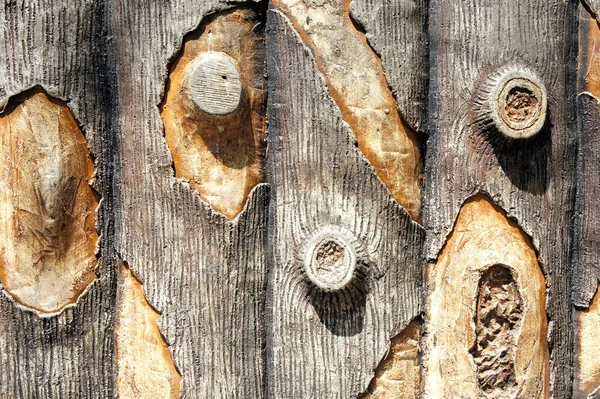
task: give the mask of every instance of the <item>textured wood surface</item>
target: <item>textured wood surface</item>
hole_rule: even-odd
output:
[[[0,159],[4,160],[0,175],[0,277],[5,291],[18,303],[42,316],[52,316],[74,303],[96,277],[96,248],[98,240],[94,215],[98,205],[98,197],[90,186],[94,169],[88,150],[85,138],[67,106],[39,91],[33,92],[29,91],[11,101],[4,117],[0,116],[0,131],[5,132],[0,139]]]
[[[398,112],[395,100],[388,86],[380,60],[368,45],[365,35],[354,26],[350,17],[350,0],[334,0],[327,2],[306,2],[299,0],[272,0],[273,5],[288,18],[306,46],[310,48],[318,68],[324,77],[331,96],[340,110],[344,121],[348,124],[356,139],[357,145],[391,193],[393,198],[408,211],[413,219],[420,221],[421,201],[421,186],[420,181],[422,164],[419,144],[415,135],[402,121]]]
[[[434,0],[430,4],[431,73],[428,111],[430,126],[430,138],[427,145],[424,223],[427,229],[425,252],[428,260],[435,261],[463,202],[478,191],[484,191],[520,225],[526,234],[531,237],[549,288],[547,304],[551,363],[551,394],[555,399],[571,396],[572,350],[571,264],[576,134],[574,100],[574,62],[576,58],[576,4],[562,1],[532,0],[515,5],[512,1],[465,0],[457,1]],[[479,86],[492,72],[510,63],[517,63],[535,71],[545,85],[548,97],[548,122],[542,132],[529,141],[509,141],[478,128],[473,122],[473,100]]]
[[[579,128],[578,185],[576,229],[577,239],[575,245],[575,267],[573,297],[574,303],[578,306],[587,307],[596,291],[600,273],[598,265],[598,256],[600,252],[600,224],[597,219],[600,214],[600,204],[598,200],[600,193],[600,118],[600,29],[595,19],[582,5],[580,9],[578,75],[577,88],[578,92],[577,107]]]
[[[144,296],[142,286],[129,269],[120,261],[119,270],[116,311],[115,334],[116,377],[116,389],[119,398],[152,399],[156,398],[173,399],[179,398],[181,377],[174,365],[167,346],[159,330],[156,322],[160,315],[147,301]]]
[[[0,294],[0,398],[141,398],[158,386],[187,398],[344,398],[382,394],[386,386],[416,397],[417,333],[411,328],[423,310],[423,257],[435,265],[464,201],[483,191],[524,231],[546,282],[550,396],[563,399],[572,396],[573,359],[581,363],[590,349],[574,354],[574,320],[579,320],[579,336],[594,329],[595,318],[572,313],[571,303],[587,308],[597,288],[596,241],[597,131],[600,125],[595,76],[585,75],[587,91],[576,98],[577,3],[560,0],[379,0],[276,0],[267,13],[267,1],[191,0],[80,1],[7,1],[0,11],[0,110],[21,93],[38,86],[70,109],[87,143],[94,165],[93,187],[101,198],[95,218],[99,241],[95,279],[73,307],[46,319],[19,307],[8,295]],[[203,23],[240,7],[250,7],[257,20],[251,31],[259,37],[268,24],[268,57],[256,59],[256,79],[268,81],[268,154],[261,146],[262,126],[253,132],[252,165],[263,171],[253,176],[234,212],[220,214],[177,174],[161,116],[171,73],[184,54],[186,40],[203,35]],[[514,66],[534,72],[547,90],[547,121],[539,134],[529,140],[511,141],[478,120],[477,98],[494,73]],[[180,371],[181,381],[157,378],[163,385],[118,388],[116,352],[135,358],[135,348],[119,352],[115,339],[115,317],[128,286],[142,311],[123,318],[149,321],[153,345],[139,356],[140,361],[159,354],[169,372]],[[418,223],[421,179],[420,156],[426,150],[423,227]],[[485,313],[490,282],[476,273],[481,288],[476,312]],[[513,294],[522,281],[512,274],[499,285],[517,301],[528,293]],[[595,69],[595,42],[585,36],[586,54],[591,58],[587,71]],[[574,217],[575,167],[580,178],[578,216]],[[118,280],[119,258],[125,260],[131,274]],[[576,161],[577,110],[581,129],[579,165]],[[207,110],[222,114],[236,105],[228,96],[228,104]],[[596,371],[578,366],[576,382]],[[573,248],[572,231],[574,218],[581,244]],[[485,321],[470,319],[477,329],[485,330]],[[395,339],[413,331],[405,346]],[[579,393],[592,391],[595,377]],[[244,80],[241,72],[241,106],[244,101]],[[581,27],[596,28],[589,17]],[[135,329],[121,343],[136,339]],[[597,1],[589,0],[593,17]],[[207,172],[227,159],[217,159]],[[479,363],[473,361],[471,382]]]
[[[74,307],[65,310],[58,316],[42,319],[30,312],[17,307],[3,292],[0,296],[0,398],[110,398],[114,395],[113,328],[114,320],[115,265],[112,247],[113,227],[111,219],[113,204],[111,198],[112,174],[110,166],[115,152],[114,142],[117,94],[115,88],[117,80],[111,65],[112,45],[108,28],[108,11],[104,2],[82,1],[75,7],[61,1],[45,1],[6,2],[0,9],[0,109],[4,109],[10,97],[35,86],[40,86],[52,97],[65,101],[82,130],[95,163],[95,181],[93,186],[102,199],[96,218],[96,226],[100,237],[99,256],[96,279]]]
[[[407,327],[391,339],[390,349],[383,360],[379,364],[367,392],[360,399],[394,399],[398,398],[409,399],[415,399],[420,398],[421,384],[421,353],[420,344],[422,328],[422,323],[420,319],[415,319],[409,323]]]
[[[210,1],[178,1],[169,3],[152,1],[114,2],[113,19],[117,70],[119,78],[119,145],[120,159],[116,166],[119,189],[116,195],[120,207],[115,218],[120,221],[116,244],[122,258],[141,283],[148,303],[162,315],[157,321],[181,376],[181,396],[187,398],[260,398],[263,390],[264,304],[266,265],[265,239],[268,192],[266,185],[259,185],[250,194],[246,208],[233,222],[213,211],[188,184],[176,178],[159,110],[165,92],[169,68],[182,49],[184,35],[199,27],[203,19],[227,6],[226,2]]]
[[[577,177],[578,187],[576,202],[577,210],[576,217],[574,262],[575,270],[573,282],[573,302],[579,307],[576,318],[576,356],[573,395],[575,399],[596,398],[600,396],[600,365],[597,354],[600,337],[598,333],[600,325],[600,297],[597,292],[600,273],[597,262],[600,248],[598,216],[600,212],[598,199],[600,194],[600,72],[600,26],[590,11],[595,12],[595,7],[587,8],[581,3],[579,17],[579,40],[577,98],[579,133],[578,173]]]
[[[238,8],[210,17],[195,31],[186,37],[181,54],[173,66],[167,84],[168,90],[161,108],[161,114],[165,127],[165,136],[172,154],[176,176],[185,179],[214,210],[232,219],[243,210],[250,192],[263,178],[262,165],[264,157],[264,139],[266,127],[266,81],[264,27],[260,20],[261,15],[248,8]]]
[[[284,15],[272,9],[269,13],[268,42],[270,89],[268,97],[269,129],[269,148],[267,176],[273,191],[271,203],[271,239],[267,307],[267,396],[276,398],[355,397],[365,391],[374,375],[374,370],[390,346],[390,339],[404,328],[420,309],[421,268],[419,252],[423,231],[395,201],[360,151],[336,104],[329,95],[324,77],[320,74],[315,60]],[[357,268],[353,282],[342,290],[324,291],[310,281],[303,270],[307,246],[313,237],[324,231],[332,238],[343,237],[357,255]]]

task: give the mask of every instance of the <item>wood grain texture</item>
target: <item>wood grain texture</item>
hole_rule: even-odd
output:
[[[389,350],[385,357],[378,366],[374,377],[369,386],[368,390],[360,399],[395,399],[399,398],[408,399],[417,399],[421,397],[420,393],[421,389],[421,355],[420,342],[422,327],[422,320],[416,319],[410,322],[407,327],[398,334],[392,338]]]
[[[421,269],[419,252],[424,232],[393,199],[371,166],[356,146],[353,135],[344,122],[312,55],[285,16],[273,8],[268,15],[268,61],[270,85],[268,99],[269,131],[268,179],[273,191],[270,212],[270,265],[267,305],[267,398],[354,398],[367,390],[377,365],[389,348],[390,338],[398,333],[419,313],[420,305]],[[353,281],[342,289],[332,291],[322,290],[305,275],[303,265],[311,239],[326,230],[334,238],[341,236],[356,254],[357,266]]]
[[[170,63],[175,61],[183,45],[184,35],[199,27],[203,19],[233,5],[226,1],[114,1],[113,19],[117,68],[119,79],[119,149],[120,157],[116,165],[116,177],[120,183],[116,197],[120,206],[116,214],[119,221],[116,244],[119,254],[142,284],[146,299],[162,315],[157,321],[181,376],[181,396],[185,398],[259,398],[263,394],[264,302],[266,267],[265,243],[268,188],[259,184],[250,194],[245,210],[232,222],[211,210],[209,205],[185,183],[175,178],[170,151],[166,142],[159,108],[164,96]]]
[[[6,2],[0,9],[0,107],[3,110],[10,98],[34,86],[40,86],[51,96],[67,103],[85,136],[90,152],[95,160],[95,180],[93,187],[103,199],[96,215],[96,227],[101,238],[99,250],[98,277],[73,308],[67,309],[56,317],[42,319],[32,313],[19,308],[4,294],[0,295],[0,398],[113,398],[113,337],[115,278],[112,245],[112,175],[110,167],[114,154],[115,114],[116,96],[115,89],[116,77],[111,66],[111,41],[107,23],[108,11],[104,2],[80,1],[75,8],[70,2],[49,0],[24,2]]]
[[[577,210],[575,221],[575,236],[573,296],[574,305],[582,307],[577,312],[576,356],[573,392],[573,398],[578,399],[595,398],[600,397],[600,365],[598,361],[597,350],[600,338],[598,334],[600,323],[600,297],[597,290],[600,271],[598,265],[600,224],[597,219],[600,214],[598,199],[600,192],[600,105],[600,27],[593,14],[597,8],[591,7],[595,2],[590,2],[591,13],[582,3],[579,8],[579,52],[578,56],[577,109],[579,128],[579,145],[577,179],[578,187],[576,202]]]
[[[432,399],[457,397],[494,399],[517,397],[547,399],[549,391],[549,365],[547,340],[546,297],[546,283],[530,240],[515,222],[507,219],[503,211],[482,194],[469,199],[461,209],[451,234],[436,262],[428,265],[427,274],[428,278],[424,354],[424,387],[423,398]]]
[[[355,137],[360,150],[373,166],[375,171],[387,187],[396,201],[405,208],[414,220],[420,221],[421,203],[421,157],[419,145],[416,136],[400,119],[394,98],[388,86],[380,60],[369,46],[364,34],[353,25],[349,11],[350,0],[334,0],[325,2],[294,0],[272,0],[273,5],[288,17],[305,44],[312,52],[319,70],[325,78],[330,94],[338,106],[345,121],[349,126]]]
[[[428,71],[428,57],[429,53],[427,17],[429,0],[351,0],[350,5],[350,16],[365,32],[368,43],[380,58],[387,81],[396,100],[399,113],[401,117],[413,131],[421,132],[425,131],[427,105]]]
[[[463,202],[477,191],[485,192],[514,219],[531,238],[549,287],[548,310],[551,363],[551,395],[555,398],[569,397],[571,390],[573,336],[571,298],[571,262],[576,142],[574,101],[576,46],[571,45],[576,39],[576,3],[560,1],[532,0],[516,5],[510,0],[433,0],[430,5],[431,72],[428,109],[430,136],[427,146],[424,224],[427,230],[425,253],[429,260],[435,261]],[[543,131],[530,141],[513,143],[477,128],[473,120],[473,99],[480,84],[494,71],[511,62],[517,62],[535,71],[543,81],[548,95],[548,121]]]
[[[600,396],[600,360],[598,356],[598,348],[600,344],[600,296],[597,291],[592,299],[588,309],[581,310],[577,314],[577,341],[576,339],[577,356],[575,366],[574,394],[573,399],[595,399]]]

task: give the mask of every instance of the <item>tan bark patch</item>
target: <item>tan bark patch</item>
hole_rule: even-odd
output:
[[[588,309],[577,313],[578,328],[577,339],[577,357],[576,392],[585,397],[595,392],[600,386],[600,358],[598,355],[598,348],[600,348],[600,296],[597,291]]]
[[[265,114],[264,43],[257,14],[252,9],[240,8],[211,18],[185,42],[182,53],[176,62],[169,77],[167,94],[161,112],[165,127],[165,136],[173,157],[176,176],[187,180],[216,211],[231,219],[235,218],[243,209],[250,191],[263,179],[261,164],[264,153]]]
[[[600,99],[600,28],[597,21],[594,18],[583,6],[580,7],[579,30],[579,57],[580,91],[587,91]]]
[[[368,392],[361,399],[395,399],[399,398],[408,399],[419,399],[420,383],[419,343],[421,328],[421,324],[417,321],[413,320],[409,324],[402,332],[392,338],[389,352],[376,369],[375,377],[369,387]]]
[[[546,295],[545,279],[539,267],[536,254],[529,239],[514,221],[507,219],[503,211],[483,195],[478,195],[465,202],[456,221],[455,227],[435,264],[428,267],[428,293],[425,348],[425,398],[459,397],[464,398],[547,398],[549,386],[549,354],[546,340],[547,322],[545,307]]]
[[[84,136],[66,105],[51,99],[41,91],[33,91],[14,99],[0,120],[0,158],[2,162],[0,169],[0,276],[4,289],[20,304],[35,311],[40,315],[53,314],[72,304],[96,277],[95,270],[97,263],[95,252],[98,239],[95,227],[95,211],[99,202],[96,194],[90,186],[94,168]]]
[[[375,169],[377,173],[399,204],[406,208],[413,219],[420,220],[421,195],[420,182],[421,164],[419,148],[415,136],[402,121],[398,112],[395,100],[387,84],[381,63],[366,41],[365,35],[355,28],[349,16],[349,0],[273,0],[273,4],[287,16],[303,40],[311,49],[319,69],[324,76],[332,97],[339,107],[343,117],[354,133],[359,148]]]
[[[115,325],[117,369],[117,378],[116,382],[117,394],[120,399],[133,399],[178,398],[180,393],[180,385],[181,377],[173,362],[166,343],[159,330],[156,321],[161,315],[153,309],[147,301],[142,290],[142,284],[135,278],[130,270],[121,261],[119,269],[119,284],[117,300],[117,320]]]

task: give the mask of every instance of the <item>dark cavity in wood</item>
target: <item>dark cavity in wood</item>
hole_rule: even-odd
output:
[[[505,266],[495,265],[486,270],[481,277],[479,285],[475,320],[476,330],[476,342],[470,351],[477,366],[477,375],[479,386],[483,393],[483,397],[490,399],[512,397],[517,386],[514,364],[515,360],[515,351],[523,315],[522,300],[515,281],[511,273]]]

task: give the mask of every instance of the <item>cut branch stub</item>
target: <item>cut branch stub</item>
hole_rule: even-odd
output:
[[[95,211],[99,202],[97,195],[90,186],[94,168],[84,136],[66,105],[51,99],[44,93],[38,90],[21,96],[9,105],[5,115],[0,118],[0,157],[3,161],[0,174],[0,276],[4,289],[19,303],[43,316],[55,314],[74,302],[95,278],[97,233],[95,226]]]
[[[489,128],[495,129],[509,139],[524,139],[533,137],[540,132],[546,120],[547,98],[545,87],[537,75],[525,67],[519,66],[507,66],[491,74],[486,81],[480,88],[476,102],[476,118],[485,130]]]
[[[213,209],[233,220],[243,209],[251,190],[263,180],[262,161],[264,157],[264,136],[266,120],[265,103],[265,53],[262,14],[250,8],[238,8],[230,11],[210,17],[198,30],[189,35],[184,43],[182,53],[173,66],[168,83],[168,89],[161,112],[165,128],[165,137],[173,158],[176,176],[185,179]]]
[[[320,288],[326,291],[333,291],[343,289],[353,279],[357,260],[355,250],[352,246],[355,239],[348,240],[345,236],[341,229],[329,226],[317,232],[308,242],[304,263],[304,270],[310,281]]]
[[[201,55],[191,62],[186,69],[186,91],[195,105],[201,110],[209,114],[216,115],[226,115],[235,111],[238,107],[240,103],[242,91],[242,86],[239,72],[232,59],[224,53],[208,52]]]
[[[468,200],[461,209],[452,232],[436,263],[428,267],[428,297],[424,354],[425,371],[424,398],[469,397],[502,398],[519,396],[525,398],[547,398],[549,394],[549,353],[547,344],[546,283],[530,240],[515,222],[508,219],[500,208],[481,194]]]

